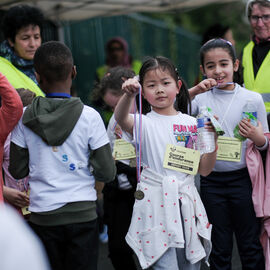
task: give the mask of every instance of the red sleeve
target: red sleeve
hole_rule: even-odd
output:
[[[5,76],[0,73],[0,91],[1,101],[2,105],[0,109],[0,151],[1,157],[0,164],[2,164],[2,158],[4,143],[8,135],[13,129],[19,120],[22,114],[23,106],[20,98],[18,94],[12,85],[8,81]],[[2,187],[3,183],[2,176],[2,172],[0,175],[0,201],[4,200],[3,199],[3,194]]]
[[[2,105],[0,109],[0,142],[1,146],[3,145],[8,135],[13,129],[19,120],[22,114],[23,108],[21,100],[18,94],[14,88],[8,81],[5,76],[0,73],[0,91],[1,101]]]

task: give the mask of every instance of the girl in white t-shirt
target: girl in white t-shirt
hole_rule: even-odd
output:
[[[238,69],[239,62],[236,58],[235,50],[229,41],[221,39],[213,39],[204,44],[200,50],[201,66],[201,71],[205,74],[208,79],[202,81],[199,87],[191,89],[192,95],[203,92],[195,97],[192,102],[192,114],[197,115],[201,106],[208,106],[218,118],[226,134],[218,139],[219,150],[217,154],[217,160],[213,172],[207,176],[201,176],[201,196],[207,212],[210,221],[213,225],[212,238],[213,247],[210,258],[211,269],[221,270],[222,269],[231,269],[231,263],[233,243],[233,234],[235,234],[240,257],[243,269],[254,269],[261,270],[265,269],[263,252],[259,239],[260,231],[261,227],[260,220],[256,218],[252,201],[252,186],[245,158],[247,145],[247,140],[242,142],[234,138],[234,129],[238,125],[240,135],[254,142],[254,143],[259,150],[267,149],[268,141],[264,134],[268,129],[265,106],[261,95],[255,92],[247,90],[234,82],[234,76]],[[257,114],[258,126],[254,126],[247,120],[241,120],[242,114],[244,107],[248,102],[252,102],[254,109]]]
[[[189,99],[188,91],[179,77],[176,69],[169,59],[162,57],[148,58],[142,66],[139,75],[139,80],[135,78],[127,80],[122,87],[124,94],[118,103],[115,110],[115,118],[122,129],[141,140],[143,169],[135,196],[136,200],[134,205],[132,219],[126,240],[136,254],[143,269],[150,267],[154,269],[199,269],[201,259],[206,258],[206,262],[211,249],[210,237],[211,233],[211,227],[209,223],[203,206],[194,184],[194,176],[190,174],[162,166],[167,148],[175,158],[182,158],[182,154],[176,155],[187,148],[193,148],[197,137],[196,119],[186,114],[188,109]],[[210,173],[216,160],[216,151],[199,157],[199,173],[206,176]],[[138,114],[134,116],[128,113],[140,89],[142,88],[143,104],[142,126]],[[180,151],[178,146],[182,147]]]

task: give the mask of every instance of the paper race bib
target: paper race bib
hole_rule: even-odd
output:
[[[242,145],[241,141],[235,138],[227,137],[223,136],[219,136],[218,139],[218,143],[217,160],[229,161],[236,162],[240,162],[241,158]]]
[[[25,215],[31,214],[31,213],[28,209],[29,206],[24,206],[26,207],[21,208],[22,214]],[[29,197],[30,193],[30,189],[28,189],[27,194]]]
[[[166,150],[164,158],[163,167],[169,169],[193,175],[197,174],[200,158],[200,152],[196,150],[179,146],[171,145],[173,144],[168,144],[166,148]]]
[[[136,157],[136,154],[134,146],[130,143],[122,139],[119,139],[115,140],[113,151],[113,156],[115,160],[122,160],[131,159]]]

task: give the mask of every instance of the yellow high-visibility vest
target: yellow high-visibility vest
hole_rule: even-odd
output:
[[[270,50],[261,65],[256,76],[256,78],[254,78],[254,74],[252,54],[254,46],[255,45],[253,41],[250,41],[246,46],[243,51],[242,63],[244,70],[243,72],[244,80],[245,87],[250,90],[254,91],[261,94],[263,98],[267,112],[270,112]]]
[[[34,81],[14,66],[11,62],[6,59],[2,57],[0,57],[0,72],[7,78],[10,83],[15,89],[20,88],[28,89],[33,92],[38,96],[45,96],[41,89],[38,86]]]

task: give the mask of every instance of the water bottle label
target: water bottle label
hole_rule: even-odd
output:
[[[242,115],[242,119],[247,119],[253,126],[257,126],[257,112],[243,112]]]
[[[201,128],[204,127],[204,118],[198,118],[197,121],[197,128]]]

